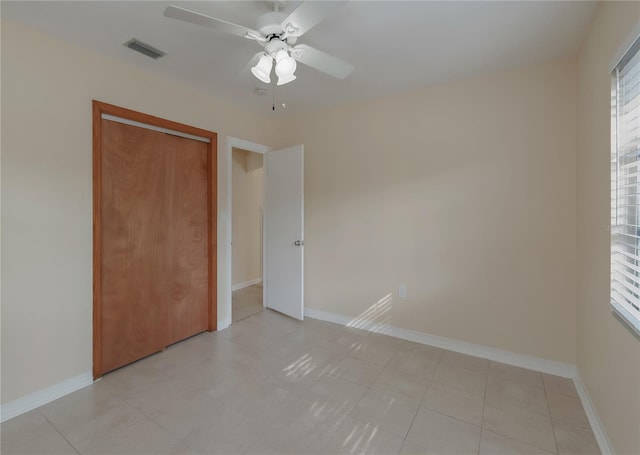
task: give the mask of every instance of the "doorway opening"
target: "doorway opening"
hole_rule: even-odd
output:
[[[234,137],[228,136],[225,141],[224,152],[220,154],[220,192],[221,196],[220,201],[221,212],[218,244],[219,248],[219,282],[222,284],[219,289],[218,311],[219,309],[218,330],[229,327],[236,318],[232,311],[233,285],[233,238],[232,234],[234,214],[233,205],[233,174],[234,150],[238,149],[257,154],[264,158],[265,154],[271,151],[271,147]],[[261,292],[263,309],[266,305],[267,269],[264,265],[265,252],[263,248],[262,256],[263,260],[260,272],[262,283],[262,289],[253,289],[254,291]],[[266,212],[263,211],[262,216],[266,216]]]
[[[263,158],[262,154],[236,147],[232,147],[232,157],[231,190],[232,198],[232,240],[231,244],[232,254],[232,301],[231,322],[235,323],[264,311],[263,298],[263,231],[264,183]]]
[[[220,154],[219,218],[220,224],[218,243],[219,285],[218,316],[218,331],[228,327],[235,320],[232,309],[233,273],[232,247],[235,242],[232,235],[233,205],[233,148],[262,155],[263,172],[262,251],[262,308],[267,308],[303,321],[304,306],[304,146],[300,144],[286,149],[274,150],[266,146],[233,137],[226,137],[225,153]],[[254,289],[259,296],[259,287]],[[236,285],[244,282],[237,280]]]

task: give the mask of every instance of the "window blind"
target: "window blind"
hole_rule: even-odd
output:
[[[612,304],[618,311],[622,310],[626,319],[633,318],[631,322],[635,328],[640,327],[640,38],[636,42],[614,70],[613,79],[612,113],[611,208],[611,296]]]

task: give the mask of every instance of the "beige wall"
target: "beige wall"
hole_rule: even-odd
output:
[[[15,24],[2,21],[2,312],[2,404],[91,369],[91,98],[220,132],[219,151],[223,152],[224,134],[280,146],[305,143],[305,297],[307,307],[357,317],[391,293],[391,311],[373,317],[392,325],[568,363],[576,363],[617,453],[640,453],[640,344],[609,312],[609,237],[604,228],[609,223],[609,62],[640,17],[640,3],[602,3],[577,63],[569,59],[423,89],[410,93],[274,121],[249,114],[226,103]],[[219,223],[225,226],[227,210],[223,172],[219,189]],[[407,283],[408,298],[398,299],[397,285]],[[225,258],[219,258],[219,273],[224,274]]]
[[[233,157],[232,170],[232,234],[233,244],[232,281],[233,285],[255,280],[262,278],[261,248],[262,230],[263,184],[263,174],[262,155],[244,150],[234,148],[232,152]]]
[[[271,120],[254,116],[223,102],[130,66],[97,55],[20,25],[3,20],[2,25],[2,256],[2,403],[8,402],[76,375],[90,371],[92,362],[92,243],[91,100],[96,99],[173,120],[260,143],[270,143],[273,126]]]
[[[575,363],[576,318],[575,269],[576,62],[570,59],[429,88],[415,92],[283,119],[275,136],[279,146],[305,143],[305,306],[357,318],[390,293],[390,311],[374,316],[377,322],[562,362]],[[407,298],[398,298],[398,284],[407,284]]]
[[[578,304],[578,325],[577,362],[580,373],[616,452],[620,454],[640,454],[640,339],[631,334],[620,322],[611,315],[609,309],[610,237],[606,228],[610,221],[610,64],[631,36],[631,31],[635,27],[636,34],[640,33],[640,2],[604,2],[599,7],[593,24],[579,57],[578,142],[577,170],[578,262],[577,300]]]

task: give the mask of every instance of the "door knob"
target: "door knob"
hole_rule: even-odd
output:
[[[304,241],[298,240],[294,242],[295,246],[302,246],[304,245]]]

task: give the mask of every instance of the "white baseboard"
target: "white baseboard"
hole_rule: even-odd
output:
[[[250,286],[262,283],[262,278],[259,278],[255,279],[239,283],[232,286],[232,291],[236,291],[244,288]]]
[[[441,348],[494,361],[568,378],[574,378],[577,372],[575,365],[519,354],[504,350],[460,341],[452,339],[411,330],[399,328],[385,324],[358,320],[339,314],[311,309],[305,309],[305,316],[350,327],[354,327],[372,332],[381,333],[402,339],[418,343]]]
[[[593,403],[579,372],[578,370],[573,380],[576,388],[596,440],[603,455],[615,455],[615,452],[606,432],[601,420]]]
[[[69,378],[61,382],[40,390],[18,399],[1,405],[0,408],[0,421],[3,422],[17,416],[25,413],[87,386],[93,384],[93,377],[91,372],[87,372],[82,374]]]

